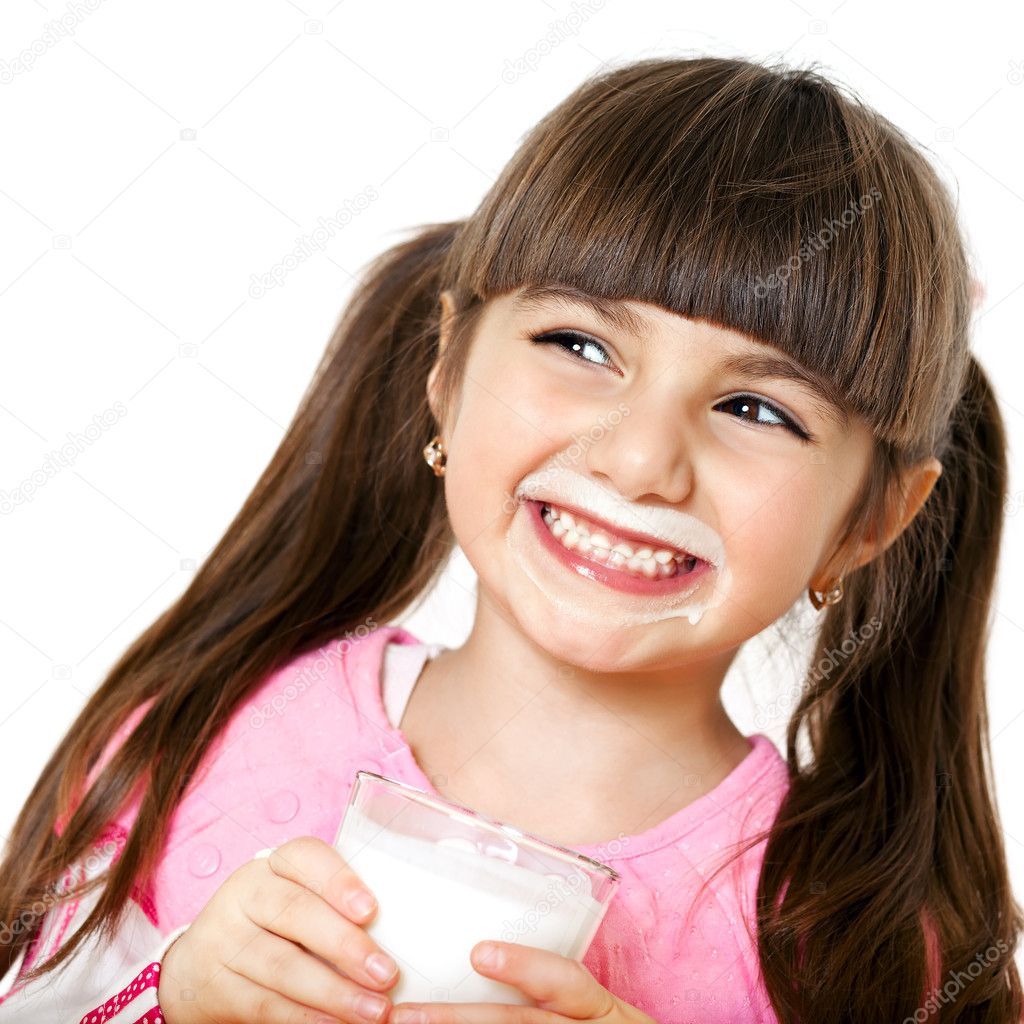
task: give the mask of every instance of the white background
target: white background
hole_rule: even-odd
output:
[[[969,9],[845,0],[702,5],[618,0],[493,5],[470,2],[372,4],[363,0],[260,0],[208,2],[5,0],[0,11],[0,114],[4,155],[0,170],[0,508],[0,659],[0,741],[4,754],[0,831],[5,834],[54,746],[120,653],[178,596],[232,518],[281,439],[361,266],[416,225],[470,214],[528,128],[601,64],[659,54],[743,56],[820,64],[926,146],[954,189],[986,296],[976,314],[974,348],[998,385],[1011,443],[1011,497],[989,655],[991,731],[1000,808],[1016,892],[1024,894],[1024,807],[1017,781],[1024,771],[1024,597],[1015,575],[1023,566],[1024,520],[1022,356],[1024,187],[1020,133],[1024,103],[1024,35],[1018,6],[974,2]],[[726,706],[745,733],[760,728],[756,712],[798,679],[794,650],[755,642],[746,647],[725,684]],[[457,646],[469,630],[474,576],[460,552],[444,584],[405,624],[423,638]],[[250,287],[338,210],[354,211],[329,241],[257,298]],[[49,455],[77,437],[74,455],[52,476],[44,472]],[[761,730],[781,739],[786,710]],[[3,499],[31,491],[30,500],[10,508]],[[32,50],[31,68],[14,64]]]

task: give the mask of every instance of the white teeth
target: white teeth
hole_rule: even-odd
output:
[[[651,558],[641,558],[639,554],[627,560],[627,567],[631,570],[641,572],[649,579],[655,579],[658,575],[658,564]]]
[[[598,530],[590,532],[582,521],[578,521],[569,513],[545,504],[542,517],[554,536],[569,550],[578,550],[594,560],[618,568],[623,568],[651,579],[664,578],[675,574],[678,568],[680,573],[688,571],[694,562],[692,556],[668,549],[655,549],[644,547],[635,550],[627,543],[621,542],[613,543],[610,537]]]

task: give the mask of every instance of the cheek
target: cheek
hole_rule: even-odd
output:
[[[719,490],[718,509],[726,548],[737,584],[749,593],[796,595],[805,588],[819,558],[823,538],[830,528],[830,507],[823,500],[823,482],[809,469],[802,469],[794,476],[791,469],[778,479],[762,476]]]
[[[460,545],[464,550],[484,533],[505,528],[514,511],[513,491],[518,481],[537,466],[556,441],[557,424],[564,421],[564,412],[543,388],[529,387],[518,370],[507,365],[469,369],[460,412],[447,443],[449,454],[445,477],[445,492],[450,521]],[[520,380],[520,386],[511,388],[509,381]]]

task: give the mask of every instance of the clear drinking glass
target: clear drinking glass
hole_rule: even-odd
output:
[[[378,911],[365,930],[394,958],[400,969],[399,981],[387,993],[392,1002],[413,1001],[489,1002],[533,1005],[517,988],[480,975],[471,964],[470,951],[485,938],[540,947],[577,960],[583,957],[618,886],[620,874],[600,862],[393,779],[361,769],[357,774],[334,846],[378,899]]]

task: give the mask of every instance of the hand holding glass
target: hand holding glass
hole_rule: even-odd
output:
[[[471,949],[486,938],[540,947],[574,959],[582,959],[619,884],[619,873],[597,861],[390,778],[359,770],[334,846],[378,900],[378,913],[364,930],[399,963],[399,982],[387,993],[393,1003],[412,1001],[489,1002],[530,1005],[517,989],[477,973],[470,960]]]

